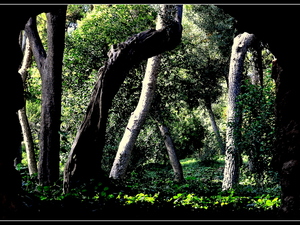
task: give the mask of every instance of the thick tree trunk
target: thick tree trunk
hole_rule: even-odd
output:
[[[104,67],[99,70],[99,78],[92,94],[85,118],[77,134],[66,164],[64,174],[64,192],[68,192],[74,187],[82,183],[91,179],[101,179],[101,166],[102,150],[104,146],[106,125],[108,114],[113,98],[119,89],[131,67],[150,57],[157,55],[174,48],[180,43],[182,30],[181,23],[177,20],[171,22],[167,28],[157,30],[151,29],[140,33],[131,37],[126,41],[117,45],[113,45],[108,54],[109,58]]]
[[[280,211],[282,216],[286,218],[299,218],[300,206],[300,184],[299,180],[300,168],[300,116],[300,109],[297,103],[299,102],[300,90],[299,86],[300,80],[299,75],[293,76],[293,74],[299,74],[299,68],[297,58],[288,58],[290,59],[280,58],[283,60],[273,60],[272,76],[276,81],[276,137],[274,146],[275,150],[273,160],[273,166],[280,173],[281,196],[281,207]]]
[[[35,156],[33,139],[28,120],[26,113],[26,103],[25,101],[25,106],[21,109],[18,112],[18,114],[22,130],[23,136],[23,140],[24,142],[27,155],[28,166],[29,172],[30,175],[38,173],[37,168],[37,162]],[[30,39],[26,38],[26,43],[24,49],[24,53],[22,65],[19,71],[23,81],[24,88],[25,90],[25,85],[27,77],[27,71],[30,67],[32,63],[32,52],[30,47],[29,40]]]
[[[214,132],[216,136],[216,139],[218,143],[220,150],[220,154],[224,155],[225,153],[225,147],[224,143],[220,134],[219,127],[217,126],[214,114],[212,110],[211,103],[206,103],[205,105],[207,110],[209,114],[210,121]]]
[[[46,185],[50,185],[57,181],[59,177],[59,162],[60,140],[59,132],[60,128],[61,104],[61,84],[62,62],[64,48],[65,26],[66,10],[67,6],[59,6],[47,14],[47,30],[48,48],[46,53],[42,45],[36,29],[35,18],[31,18],[28,22],[25,28],[27,34],[30,40],[30,44],[32,48],[35,59],[42,78],[42,102],[41,119],[40,142],[40,152],[38,172],[38,177],[41,184]]]
[[[238,101],[237,98],[240,93],[240,88],[243,75],[243,66],[246,52],[249,47],[252,43],[254,39],[254,35],[252,34],[244,33],[239,35],[235,38],[233,43],[230,63],[229,76],[228,104],[227,122],[226,141],[225,163],[224,174],[222,189],[225,190],[232,188],[239,182],[240,156],[238,147],[239,137],[239,133],[241,121],[239,106],[237,105]]]
[[[20,147],[22,138],[21,129],[17,114],[17,111],[24,106],[23,86],[21,76],[17,73],[22,59],[22,53],[18,41],[19,35],[29,17],[41,12],[48,7],[42,6],[38,6],[34,7],[30,6],[6,5],[2,5],[0,17],[1,21],[5,21],[1,26],[2,30],[6,33],[0,36],[0,41],[2,45],[3,54],[0,55],[1,71],[0,96],[3,96],[1,104],[5,106],[0,112],[0,117],[3,118],[1,126],[2,130],[0,137],[0,143],[2,143],[0,150],[0,219],[13,219],[17,217],[21,203],[19,199],[21,197],[18,195],[21,185],[21,179],[20,174],[14,169],[14,159]],[[13,12],[18,12],[18,15],[16,19],[10,19]]]
[[[20,205],[18,198],[18,194],[21,188],[21,178],[19,173],[15,169],[14,164],[14,160],[16,157],[20,147],[22,139],[21,129],[17,114],[17,111],[24,106],[23,87],[21,76],[18,73],[18,68],[22,59],[22,54],[18,42],[18,38],[20,31],[20,25],[6,22],[2,24],[2,29],[5,30],[6,34],[0,36],[0,40],[3,45],[2,48],[4,54],[1,54],[0,58],[1,68],[0,74],[1,74],[0,90],[2,98],[2,108],[0,112],[1,114],[2,122],[1,126],[2,132],[0,136],[0,143],[2,143],[0,150],[0,218],[5,219],[13,218],[17,212]],[[2,21],[7,20],[9,14],[5,12],[7,9],[6,7],[0,16]]]

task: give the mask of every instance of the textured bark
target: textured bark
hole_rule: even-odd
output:
[[[35,59],[42,78],[42,102],[41,119],[40,142],[40,152],[38,174],[39,182],[44,185],[50,185],[57,181],[59,177],[59,162],[60,140],[59,132],[60,128],[61,104],[61,84],[62,62],[64,47],[65,28],[66,10],[67,6],[58,6],[48,13],[47,14],[47,32],[48,46],[47,53],[45,50],[38,35],[36,25],[36,18],[31,18],[26,25],[25,29],[28,36]]]
[[[69,192],[71,188],[83,183],[92,179],[101,179],[101,166],[102,150],[104,146],[106,125],[108,114],[113,98],[119,89],[131,67],[150,57],[160,54],[165,51],[172,50],[180,43],[182,27],[178,20],[170,23],[166,28],[157,30],[151,29],[140,33],[131,37],[124,42],[113,46],[108,54],[109,58],[103,67],[99,71],[99,77],[92,94],[85,118],[78,131],[66,164],[64,174],[64,192]]]
[[[18,112],[18,114],[22,130],[23,135],[23,139],[25,146],[27,157],[29,174],[31,175],[37,173],[37,162],[35,157],[34,146],[32,135],[30,127],[26,113],[26,103],[25,101],[25,106],[21,109]],[[27,71],[30,67],[32,63],[32,52],[30,47],[29,40],[27,37],[23,42],[27,42],[26,43],[24,47],[24,53],[22,65],[20,69],[19,70],[19,74],[21,75],[23,82],[24,88],[25,90],[25,85],[27,77]]]
[[[229,76],[228,104],[227,120],[226,143],[225,161],[224,176],[223,180],[222,189],[225,190],[232,188],[239,182],[240,156],[238,147],[239,135],[238,133],[241,123],[240,113],[237,98],[240,93],[240,88],[243,75],[243,66],[246,52],[248,48],[252,43],[254,39],[254,35],[245,33],[239,35],[235,38],[233,43],[230,63]]]
[[[220,154],[225,154],[225,145],[220,134],[219,128],[216,123],[214,114],[212,110],[211,103],[206,103],[205,105],[207,110],[209,114],[211,124],[214,132],[216,136],[216,139],[218,143],[220,150]]]

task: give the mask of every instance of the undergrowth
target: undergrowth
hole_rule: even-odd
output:
[[[160,215],[158,211],[181,209],[180,210],[197,213],[202,212],[222,212],[225,216],[227,212],[270,212],[274,213],[280,207],[280,186],[274,183],[264,187],[256,185],[251,180],[241,180],[240,184],[237,188],[224,191],[221,190],[223,176],[224,162],[222,159],[209,161],[200,161],[194,158],[189,158],[181,161],[184,173],[185,181],[180,183],[174,181],[172,168],[167,165],[154,164],[145,166],[144,170],[134,171],[129,172],[126,179],[122,182],[111,181],[109,184],[99,183],[93,185],[92,192],[90,186],[88,191],[88,184],[84,185],[80,188],[72,190],[69,194],[64,194],[62,190],[62,181],[52,186],[38,186],[36,176],[29,177],[24,168],[18,167],[23,177],[23,182],[24,204],[29,208],[33,206],[37,200],[48,204],[58,204],[57,208],[65,208],[75,206],[69,202],[77,202],[80,206],[82,212],[95,215],[99,212],[102,216],[106,215],[102,213],[106,210],[120,207],[120,210],[126,208],[130,211],[133,209],[140,211],[139,216],[152,212],[156,216]],[[72,213],[69,216],[77,216]]]

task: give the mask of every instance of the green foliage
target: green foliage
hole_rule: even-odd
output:
[[[172,208],[187,208],[193,210],[222,210],[227,209],[242,210],[271,210],[280,206],[280,188],[275,174],[270,167],[270,161],[272,154],[272,141],[274,137],[274,85],[270,77],[270,68],[266,68],[265,84],[263,88],[246,81],[243,86],[244,91],[240,98],[240,103],[243,107],[243,124],[241,131],[243,138],[240,145],[246,158],[241,176],[240,186],[236,190],[221,191],[224,165],[224,157],[218,155],[217,146],[205,108],[205,104],[212,104],[218,124],[225,124],[226,108],[224,93],[226,89],[225,77],[228,72],[228,63],[232,39],[234,35],[233,19],[214,6],[208,5],[185,6],[182,43],[173,51],[162,54],[161,69],[158,78],[157,94],[151,113],[140,133],[134,149],[126,179],[119,184],[106,182],[100,183],[92,181],[66,194],[62,193],[62,179],[52,186],[39,186],[36,175],[29,176],[26,168],[22,166],[18,168],[22,177],[22,189],[44,202],[49,201],[63,202],[75,199],[82,203],[97,204],[97,210],[110,204],[140,208],[159,207],[165,205]],[[93,86],[97,79],[97,72],[107,58],[107,53],[111,45],[124,41],[130,36],[150,28],[154,28],[157,11],[150,5],[97,5],[92,9],[87,5],[68,5],[66,44],[64,56],[61,137],[61,170],[62,170],[78,128],[84,116]],[[129,117],[137,104],[145,71],[145,62],[132,69],[115,98],[109,113],[106,135],[106,143],[101,164],[105,174],[109,172]],[[38,138],[41,97],[41,81],[36,68],[30,68],[26,93],[27,103],[27,114],[34,134],[35,144],[38,144]],[[155,122],[157,112],[160,112],[173,140],[184,171],[185,182],[180,183],[173,181],[174,173],[170,165],[162,138]],[[39,19],[41,25],[39,29],[45,35],[45,18],[42,14]],[[253,171],[249,172],[249,162],[257,162]]]
[[[252,211],[255,213],[270,212],[275,211],[280,207],[280,191],[268,190],[260,190],[252,184],[238,189],[232,189],[225,191],[221,191],[222,168],[224,167],[224,160],[220,158],[213,164],[209,166],[203,166],[202,162],[195,158],[189,158],[181,161],[186,180],[183,184],[175,182],[167,175],[173,172],[170,167],[163,167],[151,164],[145,172],[143,177],[137,178],[139,172],[132,173],[130,178],[122,184],[98,182],[91,181],[91,182],[73,190],[67,194],[62,193],[62,181],[52,186],[43,186],[37,185],[37,180],[35,176],[29,178],[27,170],[20,165],[18,167],[22,175],[23,181],[22,189],[31,194],[30,199],[39,199],[40,205],[49,204],[49,202],[57,202],[55,207],[61,207],[67,204],[72,204],[67,207],[78,207],[82,210],[90,211],[95,210],[99,212],[107,210],[110,211],[110,207],[115,209],[119,207],[120,210],[134,209],[144,213],[158,210],[163,213],[165,209],[170,210],[175,210],[200,213],[197,210],[204,210],[205,212],[226,213],[234,211],[239,213]],[[25,199],[28,204],[37,204]],[[198,218],[202,219],[201,214],[197,214]]]
[[[135,180],[136,172],[128,181],[126,186],[130,188],[130,195],[123,192],[119,193],[117,197],[123,206],[134,204],[144,207],[148,204],[163,204],[162,202],[171,204],[175,207],[187,207],[191,209],[220,210],[232,209],[233,210],[261,210],[265,211],[270,210],[274,210],[280,206],[280,198],[279,200],[280,191],[268,190],[261,191],[254,186],[252,181],[252,186],[248,186],[242,187],[236,190],[232,189],[225,191],[221,191],[221,185],[211,185],[215,182],[218,183],[222,178],[222,170],[220,170],[224,165],[224,160],[220,159],[212,166],[204,167],[199,160],[192,158],[181,160],[181,162],[185,174],[186,182],[182,183],[177,183],[171,180],[164,174],[165,177],[162,177],[162,169],[157,170],[153,169],[154,165],[151,165],[152,170],[147,170],[143,178],[139,179],[140,183]],[[143,179],[147,179],[147,185],[143,185]]]
[[[76,134],[77,130],[80,125],[87,107],[93,87],[97,79],[97,73],[100,68],[108,58],[107,54],[111,45],[123,42],[130,36],[155,26],[156,11],[148,5],[97,5],[91,10],[85,5],[81,6],[71,7],[69,13],[71,17],[69,19],[72,23],[76,23],[66,36],[64,60],[62,108],[61,141],[62,150],[61,159],[61,163],[63,166]],[[129,76],[125,81],[119,92],[115,98],[107,127],[107,143],[104,150],[104,154],[102,166],[105,171],[109,171],[120,139],[115,137],[121,137],[128,118],[137,102],[144,67],[132,68]]]
[[[274,112],[275,96],[275,84],[269,74],[264,77],[264,86],[262,87],[258,85],[251,84],[249,80],[246,80],[242,87],[245,91],[239,97],[239,104],[242,108],[242,113],[243,121],[241,131],[241,141],[239,146],[243,153],[248,156],[248,164],[251,172],[255,177],[257,185],[263,186],[268,185],[273,181],[268,179],[272,177],[270,171],[272,171],[271,162],[273,151],[273,142],[275,138],[275,116]],[[276,179],[275,173],[273,173],[274,179]],[[251,174],[247,174],[247,176],[251,176]]]

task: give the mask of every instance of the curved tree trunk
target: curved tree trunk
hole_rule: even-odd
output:
[[[38,173],[37,168],[37,162],[35,156],[33,139],[28,120],[26,113],[26,100],[25,102],[25,106],[21,109],[18,112],[18,114],[22,130],[23,136],[23,140],[24,142],[27,155],[28,167],[29,173],[30,175]],[[26,38],[26,43],[24,49],[24,53],[22,65],[20,69],[19,68],[19,72],[22,78],[24,87],[25,89],[26,78],[27,80],[27,71],[30,67],[32,63],[32,52],[30,48],[29,40],[30,39]]]
[[[85,118],[78,131],[66,164],[64,174],[64,192],[68,192],[74,187],[92,179],[101,179],[101,167],[102,151],[105,141],[106,124],[109,110],[111,106],[113,98],[119,89],[131,67],[150,57],[157,55],[174,48],[180,43],[182,30],[181,23],[177,20],[171,22],[166,28],[157,30],[151,29],[140,33],[131,37],[124,42],[113,46],[108,54],[109,58],[104,67],[99,70],[99,77],[92,94]]]
[[[143,82],[142,90],[138,104],[135,110],[132,114],[130,118],[122,139],[120,143],[110,174],[110,178],[117,179],[123,179],[127,170],[127,167],[130,161],[131,153],[137,138],[144,123],[148,114],[155,92],[156,83],[157,77],[159,70],[160,60],[160,56],[155,56],[147,60],[146,73]],[[167,13],[173,10],[174,12],[175,7],[171,7],[167,5],[160,5],[161,14],[158,18],[156,28],[157,30],[166,27],[167,20],[161,17],[167,17]]]
[[[229,76],[228,105],[227,121],[226,142],[225,162],[224,175],[222,186],[222,189],[225,190],[232,188],[239,182],[240,159],[240,155],[238,147],[239,137],[239,133],[241,122],[241,115],[239,107],[237,104],[238,102],[237,98],[240,93],[240,88],[243,75],[243,66],[245,57],[247,50],[252,43],[255,38],[253,34],[244,33],[239,35],[235,38],[233,43],[230,63]]]

